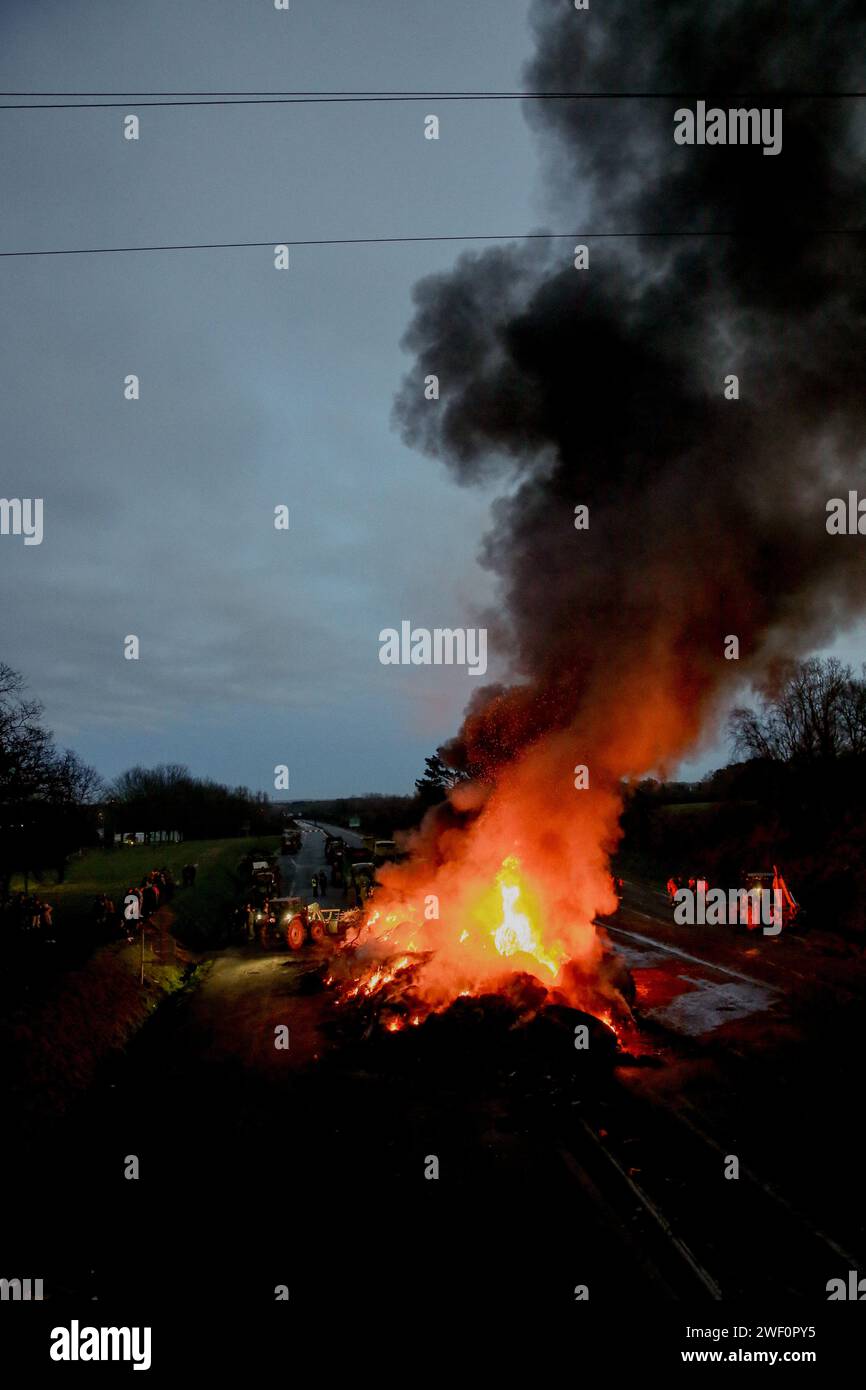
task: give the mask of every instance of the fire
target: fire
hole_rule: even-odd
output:
[[[530,888],[516,854],[504,857],[488,887],[477,885],[466,898],[465,906],[454,929],[435,916],[420,920],[415,905],[374,909],[350,944],[375,957],[372,964],[362,972],[343,993],[344,999],[375,994],[405,972],[418,970],[431,981],[431,986],[421,991],[430,1003],[447,1003],[451,999],[494,988],[506,961],[510,970],[529,972],[550,985],[556,982],[569,955],[562,941],[545,939],[543,910],[538,895]],[[444,989],[432,984],[446,965],[453,970],[453,987]],[[399,955],[390,953],[404,947]]]
[[[593,920],[617,907],[608,857],[617,840],[621,796],[617,780],[598,775],[592,788],[577,793],[563,774],[575,764],[571,735],[549,735],[499,772],[494,784],[467,782],[452,790],[447,803],[434,809],[409,842],[409,855],[402,863],[382,866],[381,880],[356,929],[347,932],[339,964],[329,972],[338,978],[337,996],[393,1005],[401,1026],[446,1008],[460,997],[509,992],[516,977],[538,981],[537,998],[594,1012],[627,1009],[614,981],[608,953]]]
[[[520,877],[520,867],[516,856],[508,856],[496,876],[500,899],[501,920],[491,933],[497,950],[502,957],[510,957],[518,954],[529,955],[555,978],[565,956],[564,950],[558,943],[548,953],[545,949],[540,928],[527,911],[519,911],[518,904],[527,905],[528,893]]]
[[[507,990],[514,976],[534,977],[543,988],[539,999],[587,1008],[612,1026],[615,1005],[599,986],[596,967],[602,951],[593,927],[585,933],[588,949],[581,966],[569,949],[567,937],[552,930],[544,892],[531,883],[516,853],[502,858],[489,884],[461,880],[459,905],[453,916],[431,912],[426,918],[419,902],[430,905],[440,895],[424,893],[417,902],[385,897],[386,888],[377,891],[384,905],[371,910],[359,931],[343,947],[343,967],[330,970],[327,981],[336,983],[338,1002],[370,1000],[385,1009],[381,1022],[388,1033],[419,1026],[430,1013],[447,1007],[454,999]]]

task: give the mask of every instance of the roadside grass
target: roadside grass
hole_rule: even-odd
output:
[[[57,883],[53,873],[42,879],[29,878],[28,891],[53,903],[55,924],[61,931],[89,921],[92,899],[99,893],[106,893],[120,910],[124,893],[131,886],[138,884],[151,868],[169,867],[178,885],[172,904],[178,934],[202,941],[208,938],[207,924],[226,916],[242,886],[235,873],[238,862],[247,851],[255,847],[277,849],[280,842],[278,836],[250,837],[90,849],[69,862],[64,883]],[[181,869],[185,863],[196,863],[198,867],[196,886],[190,890],[180,889]],[[19,875],[12,880],[12,891],[24,891],[24,877]]]
[[[192,857],[192,862],[198,862],[198,872],[194,888],[177,892],[172,903],[174,918],[173,931],[178,938],[196,947],[218,944],[228,939],[231,929],[231,912],[243,891],[244,883],[238,872],[238,862],[249,849],[279,850],[280,836],[261,837],[212,842],[197,855]]]

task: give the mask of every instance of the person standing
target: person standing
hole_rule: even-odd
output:
[[[159,890],[155,882],[149,881],[145,886],[143,890],[143,897],[144,915],[148,918],[156,913],[159,907]]]

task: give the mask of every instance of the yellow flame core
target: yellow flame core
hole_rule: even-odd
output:
[[[556,954],[550,954],[545,948],[538,928],[526,911],[525,896],[520,876],[519,861],[512,855],[504,860],[496,879],[499,889],[501,909],[501,921],[491,932],[496,949],[500,955],[507,957],[520,953],[531,955],[555,976],[558,972],[564,953],[561,949],[553,948]]]

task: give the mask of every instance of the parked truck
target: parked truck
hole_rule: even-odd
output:
[[[345,843],[342,837],[329,835],[326,839],[324,849],[325,856],[326,860],[329,864],[333,865],[341,861],[345,850]]]
[[[379,839],[374,842],[373,853],[374,862],[377,866],[387,862],[395,862],[399,855],[399,853],[396,842],[392,839]]]

